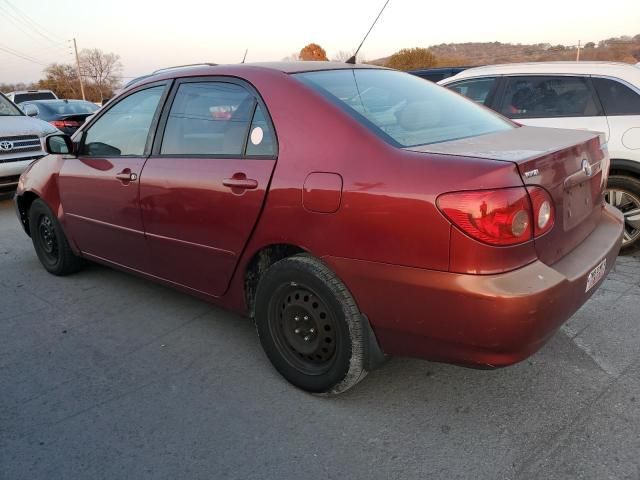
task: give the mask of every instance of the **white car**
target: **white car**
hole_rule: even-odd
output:
[[[20,176],[30,163],[46,155],[44,148],[44,138],[48,135],[59,131],[49,123],[27,116],[12,102],[0,93],[0,195],[4,195],[15,191]]]
[[[26,101],[41,100],[51,100],[58,99],[57,95],[53,91],[52,90],[41,90],[33,90],[15,91],[7,93],[6,97],[14,103],[18,104],[22,103]]]
[[[606,197],[607,201],[621,210],[625,216],[625,228],[623,248],[627,249],[635,244],[640,245],[640,67],[621,62],[571,62],[519,63],[471,68],[443,80],[439,83],[522,124],[536,126],[584,129],[603,132],[607,139],[611,163],[609,182]]]

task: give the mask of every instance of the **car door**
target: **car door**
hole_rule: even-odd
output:
[[[609,143],[609,149],[613,158],[632,158],[640,158],[640,93],[618,80],[610,78],[594,78],[592,80],[602,104],[610,128],[611,136]]]
[[[602,132],[609,137],[609,126],[589,77],[573,76],[563,76],[534,75],[530,76],[510,76],[504,77],[504,83],[499,99],[494,103],[494,107],[501,113],[517,122],[525,125],[558,128],[581,129]]]
[[[158,128],[164,134],[154,142],[153,153],[146,163],[141,176],[140,193],[142,217],[152,258],[153,274],[159,277],[209,295],[218,296],[224,293],[241,254],[261,211],[277,155],[276,137],[265,106],[254,89],[240,80],[210,77],[205,79],[186,79],[176,82]]]
[[[112,105],[85,130],[80,141],[78,157],[65,160],[59,176],[60,195],[65,214],[65,221],[74,240],[84,255],[111,262],[144,272],[150,271],[139,205],[139,177],[146,159],[151,149],[154,127],[157,123],[162,102],[168,88],[167,82],[140,88]]]

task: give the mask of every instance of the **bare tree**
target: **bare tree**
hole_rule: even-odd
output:
[[[75,68],[71,65],[53,63],[44,69],[45,78],[38,81],[37,88],[53,90],[59,98],[78,98],[79,92],[79,86],[77,73]]]
[[[99,49],[83,49],[80,53],[80,66],[83,76],[90,77],[97,88],[100,98],[101,103],[104,98],[104,94],[112,90],[119,83],[119,77],[122,67],[119,55],[112,53],[105,53]]]
[[[301,60],[300,59],[298,51],[293,53],[283,58],[282,61],[288,62]]]
[[[350,51],[340,50],[330,61],[335,62],[345,63],[348,59],[352,57],[354,51]],[[363,53],[359,52],[355,63],[368,63]]]

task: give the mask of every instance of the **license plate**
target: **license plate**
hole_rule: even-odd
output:
[[[598,281],[602,279],[605,273],[606,269],[606,257],[589,273],[587,280],[586,288],[585,292],[587,292],[594,286],[598,283]]]

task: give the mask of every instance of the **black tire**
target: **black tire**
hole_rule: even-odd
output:
[[[258,335],[266,354],[278,372],[292,384],[311,393],[329,395],[342,393],[362,380],[367,375],[362,318],[354,299],[343,283],[321,261],[307,254],[299,254],[276,262],[265,273],[260,280],[256,294],[256,311],[255,318]]]
[[[47,271],[55,275],[63,276],[75,273],[83,267],[83,260],[74,254],[56,217],[43,200],[37,198],[31,205],[29,211],[29,225],[32,241],[39,260]]]
[[[633,177],[618,175],[613,175],[608,178],[607,191],[604,197],[608,203],[622,211],[625,216],[625,236],[623,240],[622,253],[628,253],[636,249],[640,246],[640,227],[634,226],[630,221],[631,212],[636,211],[640,206],[640,180]],[[614,191],[621,192],[617,195],[612,194]]]

